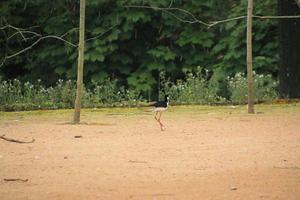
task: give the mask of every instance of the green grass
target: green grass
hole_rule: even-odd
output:
[[[220,115],[241,116],[253,116],[247,114],[247,108],[245,105],[237,106],[209,106],[189,105],[184,106],[170,106],[169,110],[165,114],[169,116],[188,115],[218,116]],[[40,120],[52,120],[56,122],[60,122],[65,123],[72,121],[73,111],[72,109],[66,109],[62,110],[44,110],[32,111],[10,112],[0,112],[0,122],[6,121],[15,120],[25,121]],[[81,115],[82,117],[82,121],[93,121],[93,119],[104,117],[139,117],[145,115],[154,115],[154,113],[148,112],[144,112],[150,109],[149,107],[139,107],[135,108],[113,108],[91,109],[82,109]],[[269,115],[294,114],[300,114],[300,103],[293,103],[289,104],[261,104],[255,105],[255,109],[256,115],[260,114]]]

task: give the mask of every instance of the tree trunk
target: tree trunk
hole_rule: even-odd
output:
[[[280,57],[279,68],[279,89],[281,98],[300,98],[300,19],[299,18],[295,19],[279,19],[279,53]],[[278,0],[278,9],[279,15],[300,15],[300,9],[296,2],[291,0]]]
[[[83,87],[83,77],[84,57],[84,49],[85,21],[85,0],[80,0],[80,18],[79,37],[78,57],[78,62],[77,81],[77,91],[76,95],[75,106],[73,122],[75,123],[79,123],[80,121],[80,115],[81,103]]]
[[[300,0],[295,0],[295,1],[297,4],[300,9]]]
[[[253,0],[248,0],[248,4],[247,23],[247,75],[248,93],[248,113],[254,113],[254,99],[253,80],[253,72],[252,49],[252,22],[253,4]]]

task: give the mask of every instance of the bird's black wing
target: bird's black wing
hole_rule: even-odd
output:
[[[152,106],[159,107],[167,107],[167,103],[164,101],[158,101],[154,103],[153,102]]]

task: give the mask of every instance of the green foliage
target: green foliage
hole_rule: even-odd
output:
[[[192,71],[186,70],[184,79],[178,80],[175,84],[167,77],[165,73],[160,73],[160,96],[162,97],[166,94],[170,95],[171,104],[218,104],[226,103],[243,104],[247,102],[247,88],[245,74],[239,73],[232,77],[228,77],[225,82],[228,87],[230,96],[226,97],[219,94],[220,84],[216,84],[214,77],[209,71],[199,67]],[[27,82],[23,83],[16,79],[9,81],[0,81],[0,110],[9,111],[48,109],[73,108],[75,99],[75,82],[70,80],[66,81],[60,79],[55,86],[46,88],[39,81],[34,84]],[[123,86],[119,87],[117,80],[107,79],[101,82],[93,81],[89,87],[84,87],[83,103],[83,107],[88,108],[93,108],[117,106],[137,106],[144,100],[140,94],[140,88],[128,90]],[[278,98],[277,88],[279,83],[269,75],[260,75],[254,73],[254,85],[256,102],[268,102]]]
[[[69,108],[74,106],[75,97],[76,91],[76,86],[75,82],[70,80],[66,81],[59,79],[55,87],[49,87],[46,93],[48,93],[50,98],[50,101],[54,104],[58,104],[59,106],[57,107]]]
[[[161,59],[165,61],[174,60],[176,58],[176,54],[173,52],[167,47],[161,46],[159,46],[155,48],[148,51],[147,53],[157,59]]]
[[[163,89],[165,93],[169,94],[173,104],[205,104],[218,103],[222,103],[227,100],[217,95],[217,87],[209,76],[208,70],[202,70],[199,66],[195,73],[188,71],[186,73],[185,80],[178,80],[176,84],[174,84],[164,77],[163,73],[161,77],[161,82]]]
[[[258,74],[254,73],[254,86],[255,98],[255,102],[268,102],[278,98],[278,93],[277,91],[278,83],[279,82],[272,79],[271,75],[266,75]],[[244,73],[238,73],[233,77],[229,77],[228,80],[229,85],[229,89],[231,93],[231,102],[241,104],[247,103],[247,81],[246,77]]]
[[[96,108],[97,107],[112,107],[116,106],[118,107],[122,107],[126,106],[127,107],[138,106],[138,105],[142,100],[139,92],[135,90],[128,90],[123,87],[118,87],[115,80],[111,81],[112,80],[105,80],[104,82],[105,84],[98,82],[93,84],[94,88],[94,90],[87,90],[85,93],[84,103],[84,107]]]
[[[233,21],[220,25],[222,28],[220,34],[221,38],[219,42],[213,47],[212,52],[219,61],[215,64],[215,68],[226,68],[226,73],[232,75],[238,72],[246,72],[246,64],[245,60],[246,56],[246,18],[238,21]],[[277,29],[278,29],[276,20],[264,20],[264,21],[254,18],[253,27],[253,67],[256,72],[269,74],[277,72],[278,68],[275,67],[278,61],[278,36]],[[276,1],[270,0],[260,1],[254,4],[254,15],[276,15]],[[235,4],[231,9],[231,13],[228,17],[233,17],[246,15],[247,4],[247,0],[242,0],[239,4]]]
[[[55,87],[51,87],[47,88],[42,85],[39,79],[35,85],[29,82],[21,83],[19,80],[15,79],[11,81],[2,81],[0,85],[0,105],[6,110],[10,110],[16,108],[15,110],[23,110],[21,109],[29,110],[42,108],[46,109],[67,108],[73,107],[74,102],[75,98],[75,85],[74,81],[64,81],[60,79],[57,83]]]
[[[51,109],[72,108],[74,107],[76,84],[75,82],[70,80],[66,81],[59,79],[55,86],[47,88],[41,85],[39,80],[35,85],[29,82],[21,83],[19,80],[15,79],[11,81],[0,81],[0,110],[9,111],[31,110],[42,109]],[[83,106],[84,107],[92,108],[97,107],[120,106],[137,106],[141,99],[139,92],[132,90],[128,90],[123,87],[118,87],[116,80],[109,80],[109,79],[102,82],[92,82],[91,89],[84,89]]]
[[[186,13],[175,10],[165,12],[155,9],[128,8],[127,5],[136,5],[168,7],[184,9],[190,12],[197,18],[207,22],[214,21],[246,14],[247,0],[236,1],[232,0],[221,3],[217,0],[186,1],[178,0],[126,0],[88,0],[86,10],[86,39],[84,80],[87,85],[92,85],[92,81],[101,82],[113,77],[121,81],[116,87],[125,86],[124,90],[135,91],[144,96],[155,93],[159,79],[157,74],[161,71],[165,72],[173,83],[185,76],[184,69],[195,70],[195,66],[204,66],[213,76],[211,82],[219,88],[216,95],[227,97],[222,88],[226,87],[224,78],[246,70],[246,49],[245,36],[246,24],[244,19],[217,25],[209,29],[201,24],[193,24],[181,22],[178,17],[183,20],[194,20],[194,18]],[[64,35],[64,39],[76,44],[78,40],[79,10],[79,1],[61,0],[48,1],[44,0],[34,1],[7,0],[1,3],[0,16],[0,27],[10,24],[20,28],[31,27],[30,30],[43,35]],[[55,39],[45,39],[29,51],[5,62],[5,65],[0,68],[0,76],[5,80],[17,78],[25,82],[41,79],[47,86],[56,84],[59,79],[75,80],[77,63],[77,49]],[[276,75],[278,70],[275,66],[278,61],[277,25],[275,20],[260,20],[254,19],[254,69],[261,74],[271,74]],[[7,40],[15,32],[11,28],[0,31],[0,61],[6,54],[10,55],[19,50],[34,43],[38,37],[34,37],[25,41],[19,33]],[[274,15],[276,11],[276,1],[270,0],[256,2],[254,11],[255,15]],[[74,96],[65,97],[57,91],[50,91],[55,93],[55,98],[64,98],[63,104],[71,107]],[[109,97],[105,100],[98,100],[103,103],[109,102],[116,97]],[[29,96],[38,89],[27,88]],[[192,83],[194,81],[199,82],[199,77],[188,80]],[[67,90],[74,91],[73,85],[69,85]],[[36,102],[42,102],[44,99],[37,99]],[[61,100],[53,99],[51,101],[56,102]],[[26,38],[33,35],[25,34]]]

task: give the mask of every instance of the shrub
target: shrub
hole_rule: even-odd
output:
[[[209,74],[207,70],[202,70],[199,66],[196,72],[187,72],[185,76],[187,80],[179,80],[174,84],[164,77],[164,74],[162,74],[161,79],[162,86],[165,93],[169,94],[173,104],[207,104],[223,102],[225,101],[225,99],[217,95],[218,87],[210,80]]]
[[[243,104],[247,102],[247,83],[245,74],[239,73],[232,77],[228,77],[225,81],[228,86],[229,93],[229,100],[219,95],[220,87],[211,77],[211,73],[198,67],[194,72],[190,71],[186,72],[184,80],[179,80],[175,83],[171,82],[162,72],[160,77],[161,81],[161,85],[160,98],[165,93],[169,94],[171,100],[171,104],[209,104],[229,102]],[[42,85],[40,79],[34,84],[29,82],[21,83],[18,79],[0,82],[0,110],[5,111],[35,110],[38,109],[51,109],[72,108],[74,104],[76,92],[76,82],[71,80],[58,80],[55,86],[46,88]],[[83,88],[83,107],[90,108],[116,106],[138,106],[143,100],[140,94],[137,90],[127,89],[123,86],[119,87],[117,80],[108,79],[102,82],[93,81],[89,88]],[[254,73],[254,86],[256,102],[261,102],[270,101],[278,98],[277,88],[278,82],[272,79],[271,75],[260,75]]]
[[[8,81],[4,81],[1,83],[0,90],[0,102],[1,104],[5,104],[16,103],[21,102],[21,96],[22,98],[21,89],[21,84],[19,80],[15,79],[13,80]]]
[[[55,104],[59,104],[59,108],[70,108],[74,106],[74,103],[76,95],[76,85],[75,81],[70,80],[66,81],[59,79],[55,87],[51,88],[53,87],[48,88],[48,92],[50,100]]]
[[[267,75],[257,74],[254,71],[254,84],[253,84],[255,95],[255,102],[267,102],[275,99],[278,98],[278,93],[277,91],[278,83],[279,82],[272,79],[271,75]],[[247,82],[246,75],[243,73],[238,73],[233,77],[228,77],[229,91],[230,89],[231,95],[231,102],[241,104],[247,103]]]
[[[139,92],[132,90],[125,89],[125,87],[118,87],[117,80],[112,80],[108,79],[103,82],[100,82],[92,81],[92,84],[91,89],[86,89],[84,93],[84,106],[87,107],[94,107],[115,106],[136,106],[137,102],[141,100]]]

